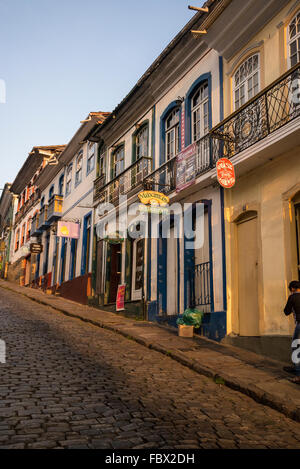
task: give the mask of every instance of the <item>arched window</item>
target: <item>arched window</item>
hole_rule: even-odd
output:
[[[75,182],[75,186],[76,186],[81,183],[82,179],[82,169],[83,157],[83,153],[84,152],[80,151],[76,159],[76,167]]]
[[[59,179],[59,195],[62,196],[63,196],[64,186],[64,174],[62,174]]]
[[[180,109],[179,107],[172,110],[166,118],[165,121],[165,146],[166,144],[165,150],[166,160],[169,160],[176,156],[179,152],[180,125]]]
[[[233,85],[234,107],[236,111],[239,108],[249,100],[255,96],[260,90],[260,61],[259,54],[255,54],[248,58],[238,69],[235,74],[233,78]]]
[[[148,153],[148,136],[149,134],[148,129],[148,125],[145,125],[136,133],[135,138],[135,160],[137,160],[143,157],[145,157],[149,156]]]
[[[49,195],[48,199],[49,197],[49,203],[54,194],[54,185],[52,185],[49,191]]]
[[[66,180],[66,195],[70,194],[71,190],[72,180],[72,172],[73,166],[71,163],[68,167],[67,171]]]
[[[288,54],[290,63],[290,67],[292,67],[297,64],[300,60],[300,12],[298,12],[298,13],[293,19],[289,25],[288,32]]]
[[[209,101],[208,84],[209,83],[205,82],[198,88],[194,94],[191,99],[192,126],[192,142],[196,142],[204,136],[209,132]]]

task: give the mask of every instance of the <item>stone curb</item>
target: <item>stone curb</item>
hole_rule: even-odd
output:
[[[197,373],[213,380],[233,390],[241,393],[251,398],[258,403],[269,407],[281,413],[291,419],[300,422],[300,409],[293,406],[285,405],[275,396],[258,388],[257,386],[244,382],[241,380],[220,372],[216,373],[212,368],[205,366],[185,356],[184,353],[173,350],[169,350],[158,343],[148,341],[140,336],[133,334],[131,329],[128,331],[126,324],[122,328],[84,317],[53,305],[49,302],[39,299],[25,293],[13,289],[7,286],[0,285],[0,288],[16,293],[38,303],[51,308],[67,316],[93,325],[118,334],[129,340],[133,340],[138,344],[167,356],[175,361]]]

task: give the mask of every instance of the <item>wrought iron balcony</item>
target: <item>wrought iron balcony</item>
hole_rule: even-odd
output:
[[[221,157],[231,158],[246,149],[250,147],[293,120],[300,116],[300,64],[298,64],[231,115],[211,131],[213,158],[214,163]]]
[[[46,229],[49,225],[48,221],[47,220],[48,205],[46,203],[40,210],[39,216],[38,229],[42,231]]]
[[[54,220],[55,221],[62,217],[63,203],[63,196],[55,195],[53,195],[49,201],[47,212],[47,223],[51,224]]]
[[[32,221],[30,235],[31,237],[38,236],[42,234],[42,231],[38,228],[39,224],[39,212],[38,212],[33,216]]]
[[[101,187],[101,178],[97,179],[94,184],[94,201],[98,201],[100,203],[106,203],[108,202],[114,204],[118,203],[120,195],[125,195],[130,196],[137,192],[138,187],[141,187],[147,175],[151,172],[152,162],[152,158],[148,157],[142,157],[130,166],[124,171],[109,182],[105,184]]]
[[[177,157],[175,157],[166,162],[150,174],[145,179],[145,187],[149,190],[153,190],[168,194],[176,190],[176,177],[177,167],[176,163]],[[195,168],[195,176],[197,177],[211,169],[213,165],[213,161],[211,157],[211,138],[209,134],[196,141]]]

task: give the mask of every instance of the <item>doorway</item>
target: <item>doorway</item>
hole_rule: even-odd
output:
[[[110,244],[110,267],[109,290],[109,303],[115,303],[116,301],[118,289],[121,279],[122,254],[122,244]]]
[[[258,291],[258,260],[259,256],[258,249],[258,238],[257,234],[258,226],[258,221],[257,212],[252,211],[242,215],[237,222],[237,239],[238,261],[238,301],[239,333],[240,336],[259,336],[259,314]]]
[[[177,257],[178,259],[177,249],[178,239],[174,236],[177,234],[174,226],[170,228],[170,236],[167,243],[167,315],[178,315],[178,303],[177,299],[178,285],[178,268]]]

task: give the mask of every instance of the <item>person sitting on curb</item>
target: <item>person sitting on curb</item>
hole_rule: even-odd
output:
[[[284,367],[284,370],[290,372],[295,373],[296,377],[291,380],[293,383],[300,384],[300,281],[292,281],[289,285],[289,289],[291,293],[289,297],[286,305],[284,311],[285,315],[288,316],[293,313],[295,317],[296,324],[295,331],[293,337],[292,347],[299,350],[297,354],[292,354],[298,358],[299,363],[294,362],[294,366],[290,367]],[[299,339],[299,345],[293,342]]]

